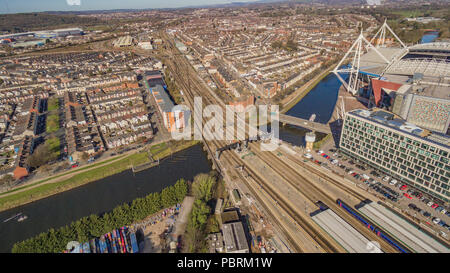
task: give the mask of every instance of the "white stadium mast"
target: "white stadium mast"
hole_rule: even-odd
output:
[[[344,86],[348,92],[351,92],[354,96],[358,92],[359,86],[359,81],[360,65],[361,55],[369,49],[373,50],[378,54],[381,59],[387,63],[389,63],[385,56],[382,55],[377,48],[374,47],[364,36],[361,29],[361,32],[359,36],[333,71],[333,72],[338,78]],[[349,58],[353,59],[350,64],[349,63],[350,67],[341,69],[342,64]],[[349,78],[348,83],[343,79],[339,73],[349,73]]]
[[[408,48],[400,39],[389,26],[386,20],[371,40],[370,43],[363,35],[362,31],[357,39],[333,71],[333,72],[343,84],[347,91],[352,93],[355,96],[358,91],[360,86],[359,81],[360,65],[361,55],[371,49],[388,65],[408,52]],[[378,49],[381,47],[385,47],[386,37],[386,33],[390,33],[399,42],[403,49],[398,56],[395,56],[390,62]],[[352,60],[348,67],[341,69],[342,64],[348,59]],[[348,73],[349,77],[348,82],[343,79],[339,73]],[[374,41],[376,41],[376,46],[372,45]]]
[[[389,26],[387,23],[387,22],[386,18],[383,24],[378,31],[371,40],[370,42],[372,45],[376,38],[377,39],[375,47],[377,48],[386,46],[385,45],[386,37],[386,33],[389,31],[394,37],[401,45],[404,49],[407,49],[407,47],[401,40],[394,32]]]

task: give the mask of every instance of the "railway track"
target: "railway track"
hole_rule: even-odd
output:
[[[275,189],[245,163],[241,158],[232,151],[225,151],[222,157],[222,161],[226,161],[229,166],[245,166],[246,170],[255,181],[277,202],[279,207],[289,215],[313,241],[317,242],[324,252],[345,252],[332,238],[321,233],[319,228],[312,223],[308,217],[299,213],[281,193]],[[194,103],[193,98],[200,95],[206,102],[206,104],[216,104],[225,105],[222,101],[208,92],[199,92],[205,89],[204,85],[195,79],[190,72],[193,68],[184,60],[184,56],[177,54],[172,54],[172,58],[169,58],[165,61],[168,68],[177,83],[183,90],[186,94],[186,98],[192,109]],[[270,213],[270,210],[254,188],[241,173],[236,172],[242,179],[248,188],[254,196],[263,206],[266,211]],[[213,151],[228,144],[224,141],[208,141],[204,140],[205,145],[212,156],[214,155]],[[285,227],[282,227],[296,251],[303,252],[302,246],[291,236]],[[221,163],[212,158],[220,171],[224,171]],[[178,50],[170,43],[168,43],[170,48],[175,52]],[[184,77],[180,76],[181,73]]]
[[[172,68],[170,68],[177,64],[171,61],[167,61],[170,65],[168,66],[172,73],[172,74],[176,79],[177,83],[182,85],[183,90],[189,95],[186,97],[191,107],[194,106],[193,97],[200,94],[194,94],[191,89],[192,87],[184,82]],[[242,179],[249,190],[250,190],[254,197],[263,207],[273,220],[277,218],[273,215],[272,211],[266,203],[262,199],[253,187],[249,183],[245,177],[239,172],[235,171],[235,174]],[[282,224],[278,222],[278,226],[283,230],[283,232],[286,236],[289,243],[293,249],[295,251],[300,253],[305,252],[301,244],[300,244],[293,237],[286,227]],[[214,154],[211,149],[211,147],[216,149],[227,144],[216,141],[204,141],[206,146],[212,156]],[[241,165],[244,163],[232,157],[232,159],[224,156],[223,160],[227,161],[229,166]],[[207,96],[201,96],[212,103],[213,98],[207,94]],[[226,168],[221,167],[219,162],[216,162],[220,170],[224,170]],[[290,215],[289,214],[286,210],[286,214]]]
[[[292,161],[303,167],[303,168],[308,170],[308,171],[329,182],[343,191],[353,196],[361,201],[363,201],[367,198],[351,188],[344,185],[329,175],[314,168],[314,167],[310,166],[297,158],[291,155],[287,155],[288,158]]]
[[[316,184],[312,182],[296,169],[286,162],[277,158],[277,155],[271,152],[263,152],[259,151],[255,144],[251,144],[252,151],[277,173],[284,178],[295,189],[313,203],[320,201],[324,203],[348,223],[359,230],[368,240],[379,242],[382,249],[386,252],[398,252],[395,248],[380,238],[355,219],[349,215],[335,203],[336,199],[327,192],[322,189]],[[358,200],[362,201],[365,199],[360,199]]]

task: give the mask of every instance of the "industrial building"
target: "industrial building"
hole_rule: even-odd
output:
[[[114,41],[113,44],[116,47],[127,47],[132,45],[133,38],[130,36],[122,36]]]
[[[64,29],[60,29],[50,30],[38,31],[34,33],[35,37],[44,38],[54,38],[65,37],[69,36],[82,35],[84,31],[80,28],[66,28]]]
[[[80,28],[66,28],[64,29],[46,30],[30,32],[18,33],[2,35],[0,35],[0,40],[7,39],[16,39],[29,37],[42,38],[46,39],[49,38],[54,38],[78,35],[83,35],[84,33],[82,29]]]
[[[343,153],[367,164],[390,176],[408,184],[446,202],[450,202],[450,163],[450,137],[446,135],[432,132],[405,121],[399,116],[389,112],[375,108],[369,111],[360,109],[348,112],[345,114],[339,147]]]
[[[223,224],[222,228],[224,244],[226,253],[249,253],[249,248],[245,233],[242,222],[235,222]]]
[[[149,92],[151,93],[157,104],[159,112],[161,113],[163,119],[164,125],[169,132],[174,132],[185,127],[190,117],[190,111],[172,111],[175,106],[165,88],[163,85],[164,81],[160,72],[158,71],[150,71],[145,73],[146,81],[146,86]]]

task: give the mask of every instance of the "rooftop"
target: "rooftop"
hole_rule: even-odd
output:
[[[411,123],[409,123],[402,119],[398,116],[392,113],[379,109],[375,108],[371,110],[357,109],[348,113],[383,125],[392,128],[401,132],[433,143],[444,147],[450,150],[450,137],[446,135],[436,133],[432,133],[431,131],[421,128]]]

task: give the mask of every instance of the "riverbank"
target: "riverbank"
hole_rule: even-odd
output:
[[[7,210],[16,207],[66,191],[73,189],[91,182],[94,182],[103,178],[117,174],[131,168],[131,166],[143,164],[150,161],[147,151],[133,154],[123,157],[121,157],[106,164],[100,164],[96,167],[90,168],[80,172],[75,171],[49,180],[45,180],[29,186],[6,193],[0,199],[0,211]],[[198,141],[181,141],[170,143],[164,143],[152,146],[149,150],[155,160],[160,160],[176,152],[186,149],[199,143]]]
[[[12,253],[59,253],[64,250],[68,242],[73,241],[86,242],[93,238],[97,238],[106,233],[112,230],[138,222],[150,215],[154,214],[164,208],[169,208],[182,202],[188,192],[188,183],[183,179],[179,179],[175,185],[164,188],[161,192],[151,193],[144,197],[135,199],[131,202],[122,204],[105,213],[100,216],[93,214],[74,221],[68,225],[61,227],[57,229],[51,228],[47,231],[23,241],[15,243],[12,249]]]
[[[281,113],[283,114],[290,110],[293,107],[302,99],[318,84],[331,72],[331,68],[329,68],[325,70],[320,74],[311,80],[306,84],[299,88],[286,98],[282,100],[281,104],[282,108]]]

